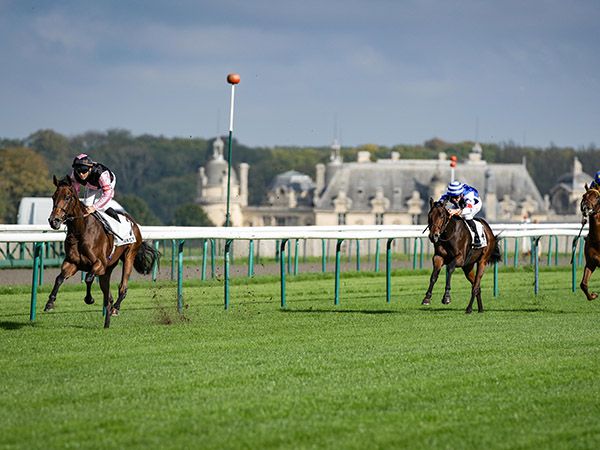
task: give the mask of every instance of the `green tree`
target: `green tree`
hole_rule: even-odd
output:
[[[173,224],[180,226],[214,226],[201,206],[196,204],[184,204],[176,209],[174,215]]]
[[[142,225],[160,225],[162,224],[160,220],[150,209],[145,201],[135,194],[121,195],[116,199],[135,220],[138,223]]]
[[[22,197],[33,196],[47,196],[53,192],[53,185],[44,158],[33,150],[21,147],[0,149],[0,193],[0,206],[1,220],[6,223],[16,223],[19,203]]]

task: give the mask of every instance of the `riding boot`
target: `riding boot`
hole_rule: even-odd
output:
[[[465,219],[465,220],[469,227],[472,231],[474,236],[473,247],[477,248],[481,247],[481,242],[480,237],[477,230],[475,222],[473,219]]]

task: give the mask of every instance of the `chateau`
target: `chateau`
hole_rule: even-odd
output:
[[[264,205],[248,205],[248,179],[250,168],[246,163],[240,164],[237,172],[232,169],[230,203],[231,223],[235,226],[275,226],[397,224],[425,224],[427,220],[429,198],[437,199],[441,196],[452,176],[450,161],[445,153],[440,153],[437,159],[430,160],[414,159],[401,159],[398,152],[392,152],[390,158],[373,161],[369,152],[359,152],[356,161],[343,162],[338,142],[334,142],[331,147],[330,161],[326,164],[317,164],[315,181],[307,175],[292,170],[278,175],[269,186]],[[521,222],[525,218],[535,221],[557,221],[576,220],[578,202],[583,192],[583,185],[591,180],[591,176],[584,173],[578,160],[574,161],[573,170],[561,177],[548,196],[543,198],[526,168],[525,164],[491,164],[482,159],[482,147],[476,142],[466,161],[459,161],[454,171],[455,179],[473,186],[479,191],[484,204],[480,215],[492,222]],[[223,158],[224,142],[220,137],[214,141],[212,159],[198,171],[197,203],[202,206],[214,224],[221,225],[225,222],[227,190],[227,161]]]

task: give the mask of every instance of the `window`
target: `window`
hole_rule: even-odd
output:
[[[383,225],[384,223],[384,213],[376,213],[375,216],[375,224],[378,225]]]
[[[338,225],[346,225],[346,213],[338,213]]]

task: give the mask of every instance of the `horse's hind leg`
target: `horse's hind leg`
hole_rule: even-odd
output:
[[[451,301],[451,293],[450,295],[451,287],[451,278],[454,271],[456,267],[456,262],[454,259],[452,262],[447,265],[446,276],[446,282],[444,295],[442,299],[442,304],[449,304]]]
[[[430,282],[429,287],[422,302],[422,305],[430,305],[430,301],[432,296],[432,291],[435,284],[438,278],[440,270],[443,265],[443,258],[438,255],[434,255],[433,259],[433,269],[432,273],[430,277]]]
[[[110,324],[110,319],[112,314],[113,300],[110,290],[110,271],[99,277],[100,287],[103,293],[105,312],[105,317],[104,328],[109,328]]]
[[[54,286],[49,296],[49,298],[44,308],[44,311],[50,311],[54,309],[54,305],[57,295],[59,289],[63,282],[67,279],[74,275],[78,270],[75,264],[65,261],[63,261],[60,274],[56,277]]]
[[[121,282],[119,286],[118,297],[113,309],[113,315],[118,315],[120,310],[121,304],[127,294],[128,288],[128,280],[132,271],[133,267],[133,263],[135,256],[134,252],[129,251],[125,256],[123,260],[123,266]]]
[[[481,286],[480,288],[481,281],[485,268],[485,262],[481,261],[477,264],[477,269],[472,287],[471,296],[470,301],[465,312],[469,315],[472,311],[472,306],[475,298],[477,298],[478,310],[479,314],[484,312],[481,295]]]
[[[588,283],[591,276],[597,266],[593,264],[586,262],[586,265],[581,283],[580,282],[580,287],[586,296],[589,301],[596,299],[599,295],[597,293],[593,292],[590,293],[588,289]]]
[[[91,293],[91,289],[95,277],[92,273],[88,273],[85,278],[86,288],[86,295],[84,299],[84,302],[89,305],[93,304],[95,301]]]

